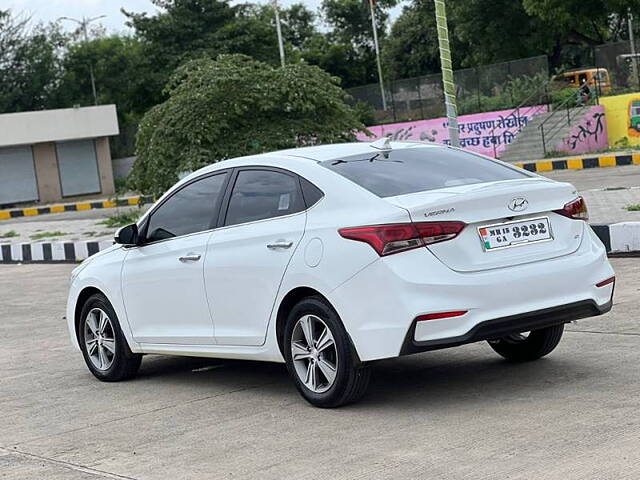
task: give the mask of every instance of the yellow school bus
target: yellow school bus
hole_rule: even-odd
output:
[[[568,71],[557,75],[552,78],[554,83],[564,83],[566,86],[578,88],[586,81],[588,86],[591,88],[598,86],[601,93],[609,93],[611,89],[610,75],[607,69],[603,68],[587,68],[589,69],[584,69]]]

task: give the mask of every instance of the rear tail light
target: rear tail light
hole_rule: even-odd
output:
[[[394,224],[367,226],[343,228],[339,230],[339,234],[344,238],[367,243],[381,256],[408,250],[455,238],[465,227],[466,223],[455,221],[443,221],[441,222],[427,222]]]
[[[454,311],[434,313],[427,314],[416,317],[416,321],[424,321],[455,317],[462,316],[468,312],[465,310],[461,310],[459,311]]]
[[[554,212],[569,218],[580,220],[588,221],[589,218],[586,203],[582,197],[578,197],[577,199],[573,201],[566,204],[562,209],[558,210],[554,210]]]

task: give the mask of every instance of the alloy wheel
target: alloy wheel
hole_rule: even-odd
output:
[[[291,350],[293,362],[297,376],[308,389],[315,393],[323,393],[330,389],[335,382],[338,364],[338,357],[334,338],[327,324],[321,319],[314,315],[305,315],[298,320],[293,328],[291,340]]]
[[[84,324],[84,341],[88,357],[95,368],[102,371],[108,370],[115,358],[116,347],[115,342],[115,334],[112,322],[106,312],[99,308],[94,308],[87,314]]]

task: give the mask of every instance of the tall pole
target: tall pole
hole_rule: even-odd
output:
[[[285,56],[281,26],[278,5],[276,0],[272,0],[272,3],[275,15],[278,42],[281,65],[283,68],[285,65]]]
[[[637,86],[640,81],[640,77],[638,75],[638,64],[636,54],[634,35],[633,28],[633,16],[630,7],[628,10],[628,25],[629,35],[630,49],[632,56],[632,71],[633,81]]]
[[[88,45],[89,40],[88,33],[88,25],[92,22],[100,19],[106,17],[106,15],[102,15],[97,17],[91,18],[84,17],[80,20],[74,18],[68,17],[61,17],[57,20],[66,20],[74,22],[78,24],[80,29],[82,32],[85,45]],[[89,64],[90,81],[92,89],[92,93],[94,101],[94,105],[98,104],[96,87],[95,83],[95,79],[92,61],[90,59]]]
[[[382,70],[380,57],[380,53],[377,30],[375,12],[375,0],[369,0],[371,15],[372,26],[374,43],[377,65],[379,81],[383,110],[387,111],[387,106],[384,87]]]
[[[93,66],[93,62],[89,61],[90,78],[91,84],[94,101],[94,105],[98,105],[97,96]],[[87,20],[84,16],[81,24],[83,32],[84,37],[85,45],[88,45],[89,40],[88,35],[88,24]]]
[[[444,0],[434,0],[440,55],[446,111],[449,127],[450,142],[452,146],[459,147],[460,144],[458,131],[456,98],[448,31],[445,4]]]

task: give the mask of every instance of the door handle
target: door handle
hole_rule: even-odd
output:
[[[271,244],[267,244],[267,248],[273,250],[283,249],[287,249],[291,247],[293,244],[293,242],[285,242],[284,240],[280,240],[275,243]]]
[[[183,262],[194,262],[198,261],[201,257],[201,255],[199,254],[189,253],[189,254],[179,257],[179,261]]]

